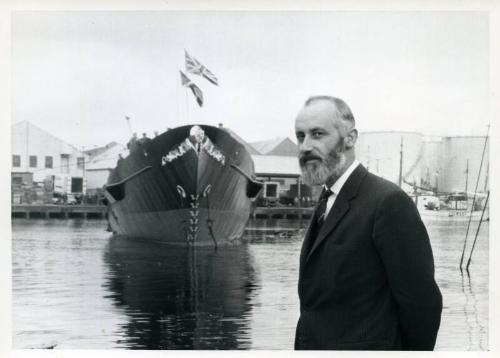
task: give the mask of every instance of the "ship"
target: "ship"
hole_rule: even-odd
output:
[[[108,228],[117,236],[130,237],[169,244],[218,245],[238,242],[242,235],[250,214],[253,199],[257,196],[262,187],[262,183],[255,179],[254,165],[251,156],[246,147],[224,128],[205,125],[185,125],[167,131],[130,149],[128,157],[118,159],[116,167],[111,171],[104,189],[105,202],[108,207]]]

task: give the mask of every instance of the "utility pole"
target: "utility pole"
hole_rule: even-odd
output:
[[[466,176],[465,189],[465,194],[467,206],[468,204],[468,182],[469,164],[469,157],[466,162],[466,168],[465,172]]]
[[[85,180],[86,171],[85,164],[85,150],[83,145],[82,147],[82,184],[82,195],[84,195],[86,190],[84,189],[86,185]],[[82,202],[83,204],[83,199]]]
[[[440,171],[441,168],[438,168],[438,169],[434,175],[435,177],[435,190],[436,196],[439,196],[439,191],[438,186]]]
[[[26,168],[26,172],[29,172],[29,124],[30,123],[26,122],[26,158],[25,162]],[[22,165],[21,166],[22,168]]]
[[[369,172],[370,168],[370,147],[368,144],[367,150],[368,148],[367,163],[367,169]]]
[[[83,158],[82,163],[82,178],[85,178],[85,153],[84,148],[86,147],[82,146],[82,160]]]
[[[398,182],[400,187],[402,186],[402,175],[403,157],[403,136],[401,136],[400,153],[400,161],[399,174],[399,178]]]
[[[299,209],[301,206],[301,179],[300,175],[297,179],[297,188],[298,204]]]

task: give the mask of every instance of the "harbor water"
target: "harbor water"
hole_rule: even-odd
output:
[[[241,244],[214,249],[206,247],[193,248],[152,245],[137,241],[114,238],[106,230],[106,222],[102,220],[46,220],[12,219],[12,238],[13,348],[97,349],[112,348],[139,349],[214,349],[293,350],[295,327],[299,315],[297,285],[299,256],[305,223],[282,220],[255,220],[250,222]],[[443,295],[443,314],[435,350],[488,350],[488,263],[489,259],[488,240],[489,222],[483,223],[479,232],[470,268],[470,276],[458,269],[468,221],[426,219],[435,259],[437,281]],[[476,232],[477,222],[470,226],[465,262]]]

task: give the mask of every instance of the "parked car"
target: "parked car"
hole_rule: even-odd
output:
[[[73,205],[80,204],[82,200],[82,195],[80,194],[76,194],[68,193],[70,194],[53,193],[52,203],[55,204],[66,204]]]

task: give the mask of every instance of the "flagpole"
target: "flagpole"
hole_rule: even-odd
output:
[[[179,94],[179,82],[177,82],[176,89],[176,118],[175,120],[178,125],[179,125],[181,120],[180,121],[179,112],[179,99],[180,101]]]
[[[182,124],[188,124],[188,87],[183,85],[182,87],[184,87],[185,91],[185,102],[186,110],[184,122],[186,122]],[[186,70],[185,66],[185,55],[183,55],[182,63],[183,63],[182,67],[180,67],[184,69],[184,71]],[[184,54],[186,51],[186,49],[184,49]],[[182,74],[182,71],[181,72]]]
[[[133,134],[133,133],[130,122],[130,118],[129,116],[125,116],[128,127],[131,135]]]
[[[190,123],[189,122],[189,104],[188,91],[188,87],[185,87],[185,91],[186,97],[185,95],[186,103],[186,124]]]

